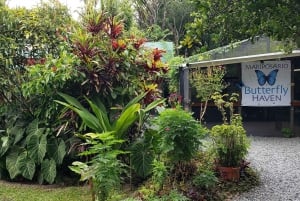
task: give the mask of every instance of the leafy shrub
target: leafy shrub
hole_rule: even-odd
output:
[[[152,172],[153,166],[153,161],[155,157],[154,152],[151,146],[151,142],[148,141],[144,138],[140,139],[139,139],[135,142],[133,144],[130,149],[131,153],[131,164],[138,176],[145,178],[149,176]]]
[[[245,157],[248,151],[249,145],[249,141],[247,137],[246,132],[242,124],[242,117],[238,114],[234,114],[234,110],[233,103],[237,101],[238,95],[234,93],[230,95],[226,94],[215,93],[213,96],[214,102],[218,108],[222,115],[223,121],[223,125],[216,125],[212,127],[211,132],[211,136],[213,140],[214,144],[213,145],[216,152],[219,165],[227,167],[239,167],[240,164]],[[229,109],[229,115],[227,113]]]
[[[9,128],[4,132],[0,134],[1,138],[1,145],[0,154],[1,160],[5,160],[5,168],[8,172],[11,179],[16,179],[19,175],[26,179],[31,180],[37,177],[40,184],[46,182],[51,184],[55,181],[57,174],[57,168],[62,165],[66,152],[66,143],[61,139],[51,135],[51,129],[45,127],[41,127],[40,123],[37,119],[27,124],[19,120],[10,122],[14,124],[14,126]]]
[[[207,170],[200,172],[199,174],[194,177],[193,181],[192,181],[195,186],[204,189],[209,189],[213,187],[217,184],[218,180],[218,179],[213,171]]]
[[[171,190],[169,194],[161,196],[161,197],[156,196],[149,199],[146,201],[189,201],[191,200],[176,190]]]
[[[235,167],[239,166],[241,162],[245,157],[248,151],[249,143],[247,138],[245,129],[241,126],[233,125],[221,124],[223,125],[217,125],[211,128],[211,136],[214,142],[215,149],[217,154],[218,163],[222,166],[231,167]]]
[[[192,159],[200,148],[201,144],[201,139],[203,139],[206,132],[204,128],[193,118],[191,113],[187,112],[180,108],[176,108],[174,109],[167,109],[161,112],[156,120],[156,125],[158,126],[159,142],[159,148],[162,154],[165,155],[170,162],[174,164],[180,161],[188,161]]]
[[[282,128],[281,131],[284,137],[289,138],[294,136],[294,134],[292,130],[293,129],[287,128]]]
[[[85,151],[79,155],[84,156],[92,157],[92,159],[86,163],[84,163],[77,161],[73,162],[72,166],[70,166],[71,170],[81,175],[81,181],[90,180],[93,182],[93,190],[96,196],[99,201],[106,201],[112,194],[120,185],[121,180],[120,175],[125,172],[125,165],[119,160],[117,158],[118,155],[127,153],[113,147],[123,142],[123,140],[116,140],[114,132],[106,132],[104,133],[88,133],[83,136],[86,140],[87,144],[90,145],[89,149]]]
[[[153,171],[152,180],[153,184],[155,185],[156,189],[157,190],[161,189],[166,178],[168,174],[168,170],[166,166],[163,161],[154,160],[153,163],[153,168],[152,173]]]

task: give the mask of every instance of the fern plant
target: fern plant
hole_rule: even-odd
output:
[[[117,140],[115,137],[114,132],[107,132],[103,133],[88,133],[84,135],[84,137],[88,145],[90,145],[89,149],[85,151],[80,154],[82,156],[92,156],[91,160],[85,163],[77,161],[73,163],[70,167],[71,170],[81,175],[81,180],[91,180],[93,183],[93,191],[96,197],[94,197],[100,201],[106,201],[110,197],[112,192],[117,189],[120,185],[120,175],[125,172],[125,164],[118,160],[117,156],[121,154],[126,154],[126,152],[113,148],[114,146],[124,142],[123,140]]]

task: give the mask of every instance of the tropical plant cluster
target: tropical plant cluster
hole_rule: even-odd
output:
[[[66,8],[54,0],[32,9],[19,8],[11,9],[0,2],[1,29],[0,40],[0,127],[0,178],[14,181],[37,182],[47,184],[66,182],[66,177],[73,178],[72,182],[85,182],[90,185],[92,200],[200,200],[220,198],[218,193],[221,183],[215,170],[214,159],[223,160],[218,154],[218,147],[211,146],[208,139],[212,139],[217,131],[208,129],[195,120],[192,113],[186,111],[181,108],[181,97],[176,93],[169,98],[170,109],[162,93],[162,88],[169,69],[168,65],[161,60],[165,50],[145,48],[146,38],[134,28],[130,17],[131,7],[118,1],[87,1],[82,12],[82,18],[78,21],[73,21]],[[234,134],[246,137],[240,120],[232,117],[230,124],[238,126]],[[122,187],[129,185],[137,190],[130,196],[122,193]],[[238,161],[243,160],[247,151],[246,146],[240,149]],[[220,79],[214,86],[221,92],[222,83]],[[205,93],[198,84],[199,94]],[[216,79],[219,79],[224,74],[222,70]],[[224,107],[219,107],[220,111],[224,114]],[[231,103],[224,106],[233,108]],[[173,74],[177,76],[177,72],[173,69]],[[175,81],[172,88],[176,90]],[[177,29],[174,24],[173,31]],[[207,72],[214,74],[213,70]]]

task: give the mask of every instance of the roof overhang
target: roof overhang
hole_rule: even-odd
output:
[[[295,57],[300,57],[300,50],[294,50],[290,53],[280,52],[261,54],[253,55],[237,57],[228,58],[213,60],[201,61],[199,62],[189,63],[186,65],[190,68],[199,68],[203,67],[216,66],[230,64],[255,61],[260,61],[269,60],[286,58]]]

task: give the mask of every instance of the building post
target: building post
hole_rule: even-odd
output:
[[[188,66],[184,65],[185,66],[180,67],[180,94],[183,98],[183,108],[188,111],[190,111],[190,95],[189,78],[189,70]]]
[[[294,78],[294,69],[292,65],[291,68],[291,88],[290,86],[291,94],[291,98],[290,113],[290,128],[295,135],[294,120],[294,107],[293,103],[294,99],[294,91],[295,87]]]

